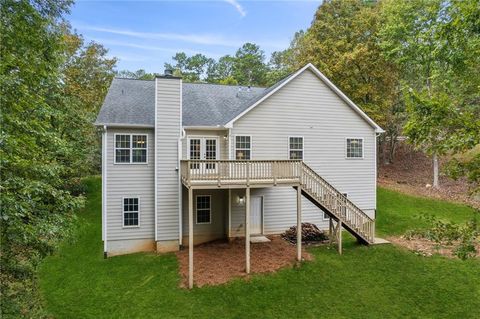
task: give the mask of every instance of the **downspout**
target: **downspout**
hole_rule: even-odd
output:
[[[180,108],[179,106],[180,112],[179,116],[180,118],[180,125],[179,136],[177,144],[177,164],[178,186],[178,221],[179,219],[178,228],[179,237],[178,239],[180,248],[183,244],[183,226],[182,221],[183,223],[182,212],[182,200],[183,196],[182,195],[183,191],[181,179],[181,169],[182,149],[182,140],[185,135],[185,131],[183,128],[183,81],[184,80],[180,79]]]
[[[102,205],[103,221],[104,251],[104,258],[107,258],[108,247],[107,244],[107,144],[106,146],[107,140],[107,126],[104,124],[102,134]]]

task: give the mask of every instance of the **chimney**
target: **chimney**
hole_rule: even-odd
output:
[[[165,68],[164,76],[167,77],[172,77],[173,75],[173,70],[169,68],[167,68],[166,70]]]

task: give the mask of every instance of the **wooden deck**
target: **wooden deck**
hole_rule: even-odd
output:
[[[191,187],[196,189],[217,187],[220,188],[256,187],[287,186],[296,186],[301,183],[302,161],[296,160],[251,160],[247,161],[225,160],[188,160],[181,162],[181,176],[182,182],[187,188]]]
[[[339,253],[342,253],[342,228],[352,233],[363,244],[373,244],[375,240],[375,222],[359,208],[301,160],[253,160],[244,161],[230,160],[183,160],[181,164],[181,181],[188,190],[189,257],[189,287],[193,288],[193,189],[212,188],[245,188],[246,199],[245,208],[245,244],[246,254],[245,269],[246,273],[250,273],[250,189],[257,187],[290,186],[296,188],[297,196],[297,229],[301,229],[301,195],[305,197],[330,216],[330,239],[337,241]],[[301,230],[297,234],[297,260],[301,261]]]

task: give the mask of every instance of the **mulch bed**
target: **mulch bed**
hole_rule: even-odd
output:
[[[216,241],[199,245],[194,247],[194,285],[200,287],[207,285],[216,285],[223,284],[235,278],[248,276],[245,272],[245,243],[244,239],[236,239],[230,243],[226,240]],[[272,241],[268,243],[259,243],[251,244],[251,274],[260,273],[267,273],[274,272],[282,268],[295,266],[296,262],[296,247],[277,236],[267,236]],[[181,277],[181,287],[186,287],[188,284],[188,248],[187,248],[176,253],[179,263],[179,270]],[[311,260],[312,256],[303,249],[302,254],[303,260]]]
[[[392,244],[404,247],[420,255],[425,256],[431,256],[437,254],[447,257],[452,258],[458,258],[453,254],[454,245],[448,245],[444,244],[440,245],[432,241],[422,238],[417,238],[407,239],[403,237],[393,237],[386,237]],[[476,258],[480,257],[480,242],[476,245],[477,253]]]

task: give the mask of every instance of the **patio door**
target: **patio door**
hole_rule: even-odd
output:
[[[256,235],[264,233],[263,232],[263,197],[261,196],[251,196],[250,210],[251,212],[251,228],[250,230],[252,235]]]
[[[218,137],[188,137],[188,159],[195,160],[216,160],[218,157]],[[216,169],[215,163],[193,163],[190,168],[193,170],[197,170],[203,172],[211,172]]]

